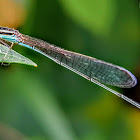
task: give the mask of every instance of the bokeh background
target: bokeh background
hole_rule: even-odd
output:
[[[113,140],[140,140],[140,110],[107,91],[55,63],[38,53],[18,45],[14,45],[13,49],[17,51],[36,62],[38,66],[37,68],[29,66],[16,64],[12,64],[6,67],[4,66],[0,66],[0,140]],[[136,76],[139,81],[140,77],[140,7],[139,0],[53,0],[0,0],[0,25],[17,29],[22,33],[45,40],[49,42],[65,49],[95,57],[105,61],[113,63],[124,67],[131,71]],[[139,82],[136,87],[129,89],[121,89],[113,87],[112,88],[139,102],[140,102],[140,85]]]

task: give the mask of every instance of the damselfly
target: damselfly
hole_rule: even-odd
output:
[[[124,68],[95,58],[84,55],[77,53],[65,50],[61,48],[57,47],[39,39],[38,39],[22,34],[17,30],[9,28],[1,27],[0,28],[0,35],[1,41],[4,45],[8,46],[9,45],[2,41],[3,40],[7,41],[12,43],[10,47],[11,49],[14,43],[15,43],[26,47],[34,50],[40,53],[49,58],[57,63],[74,72],[85,78],[98,85],[109,91],[128,102],[137,107],[140,108],[140,104],[120,93],[104,85],[105,84],[113,86],[115,86],[123,88],[129,88],[133,87],[137,84],[137,80],[133,74]]]

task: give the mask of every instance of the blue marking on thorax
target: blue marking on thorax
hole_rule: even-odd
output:
[[[26,47],[35,51],[45,56],[46,56],[46,54],[38,49],[36,48],[33,47],[35,46],[30,46],[21,42],[17,43],[22,46]]]
[[[16,37],[14,36],[4,35],[0,34],[0,38],[4,40],[9,42],[18,43],[18,41]]]
[[[26,47],[30,49],[32,49],[34,48],[30,46],[21,42],[17,43],[22,46]]]

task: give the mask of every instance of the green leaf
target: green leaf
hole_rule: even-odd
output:
[[[15,63],[24,64],[32,66],[37,67],[37,64],[33,62],[33,61],[18,53],[11,49],[10,48],[10,51],[8,47],[1,44],[0,45],[0,62],[9,63]],[[7,53],[8,51],[8,55]],[[6,58],[5,56],[6,54]]]

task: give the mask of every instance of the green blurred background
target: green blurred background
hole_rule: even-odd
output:
[[[113,140],[140,140],[140,111],[136,108],[107,91],[88,81],[74,73],[64,68],[38,53],[23,47],[14,44],[14,49],[24,55],[36,62],[38,66],[37,68],[24,65],[12,64],[7,67],[3,66],[0,66],[0,125],[0,140]],[[17,29],[22,33],[44,40],[68,50],[88,55],[109,62],[122,66],[129,70],[139,79],[140,63],[140,15],[139,0],[51,0],[0,0],[0,25],[10,27]],[[140,86],[138,82],[137,86],[131,89],[120,89],[113,87],[116,90],[139,102],[140,102]]]

